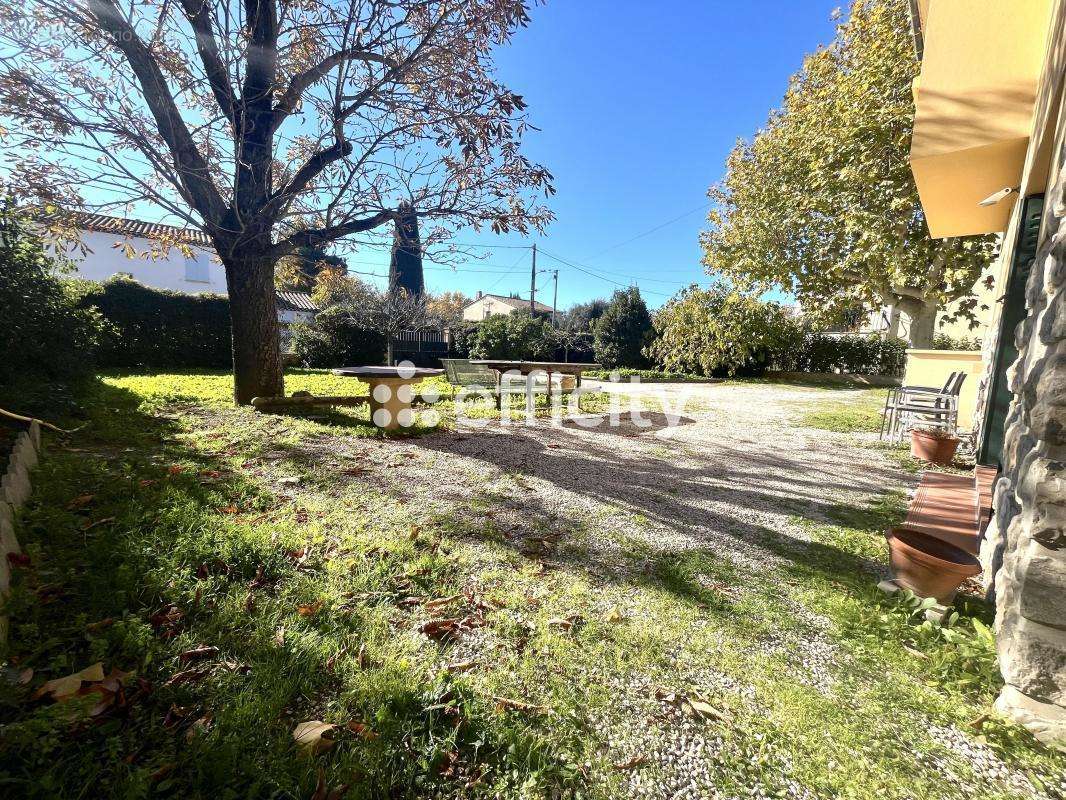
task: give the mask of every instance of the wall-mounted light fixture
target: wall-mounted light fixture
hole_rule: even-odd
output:
[[[979,202],[978,206],[987,207],[995,205],[1010,195],[1020,191],[1020,187],[1007,187],[996,192]]]

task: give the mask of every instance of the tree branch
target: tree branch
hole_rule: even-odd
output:
[[[110,34],[116,47],[123,55],[139,81],[143,96],[174,161],[174,165],[190,202],[210,226],[219,228],[225,208],[224,202],[211,179],[209,166],[193,140],[170,93],[166,79],[154,57],[123,16],[114,0],[88,0],[89,10],[102,30]]]
[[[228,73],[219,53],[218,47],[212,30],[207,0],[180,0],[195,34],[197,49],[204,67],[212,92],[224,115],[235,128],[237,123],[234,96]]]
[[[377,63],[387,66],[392,70],[398,69],[398,64],[394,60],[382,55],[358,48],[352,48],[332,54],[317,64],[292,78],[286,90],[275,107],[272,126],[276,130],[288,116],[292,114],[306,90],[315,83],[323,78],[334,68],[349,61],[362,61],[370,63]]]
[[[272,255],[278,257],[288,254],[302,247],[308,247],[319,246],[353,234],[367,231],[380,226],[396,217],[396,212],[389,210],[382,210],[368,217],[322,228],[301,230],[278,242],[272,250]]]

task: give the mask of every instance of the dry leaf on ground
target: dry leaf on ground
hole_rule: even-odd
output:
[[[66,676],[48,681],[36,690],[33,696],[35,700],[45,696],[51,696],[53,700],[60,701],[66,699],[76,694],[81,687],[82,682],[99,682],[105,679],[102,662],[97,662],[89,667]]]
[[[639,754],[623,760],[615,762],[612,765],[615,770],[626,771],[633,769],[646,763],[647,761],[647,757]]]
[[[293,732],[293,738],[298,746],[311,754],[321,753],[331,748],[335,742],[330,736],[335,728],[335,725],[317,720],[310,720],[298,724]]]

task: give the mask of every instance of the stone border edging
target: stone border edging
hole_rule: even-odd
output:
[[[31,487],[29,472],[37,465],[41,446],[40,424],[34,419],[27,429],[18,435],[10,456],[6,473],[0,479],[0,599],[6,598],[10,587],[11,565],[7,555],[21,552],[14,528],[15,513],[30,495]],[[8,625],[6,616],[0,614],[0,642],[6,641]]]

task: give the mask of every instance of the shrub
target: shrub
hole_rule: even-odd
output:
[[[648,366],[648,359],[645,354],[645,349],[650,343],[655,333],[648,309],[636,286],[615,292],[603,313],[595,320],[593,343],[596,360],[606,368],[623,367],[642,368]]]
[[[380,364],[384,363],[387,343],[385,335],[367,327],[361,322],[355,310],[343,305],[334,305],[317,314],[314,325],[295,324],[292,329],[292,350],[301,364],[308,367],[332,367]]]
[[[982,340],[978,337],[954,337],[948,334],[942,333],[937,333],[934,337],[932,349],[939,350],[978,351],[982,350]]]
[[[664,371],[702,375],[751,375],[763,373],[775,353],[787,350],[796,340],[796,327],[782,307],[775,303],[764,303],[753,297],[722,286],[716,286],[705,290],[695,287],[685,289],[667,303],[656,315],[654,324],[657,337],[646,351]]]
[[[102,342],[99,359],[102,366],[159,369],[180,368],[230,368],[232,360],[229,303],[227,298],[219,295],[192,295],[147,287],[129,278],[115,277],[103,283],[78,281],[79,305],[84,308],[96,308],[109,323],[111,332]]]
[[[59,278],[57,273],[63,267],[47,255],[39,239],[29,231],[9,207],[0,208],[0,354],[0,381],[6,383],[16,376],[28,375],[61,380],[79,376],[91,370],[101,338],[107,326],[96,312],[78,306],[73,287]]]
[[[907,343],[901,340],[880,338],[877,334],[861,335],[843,334],[835,335],[815,332],[800,326],[793,346],[778,351],[774,361],[774,367],[784,371],[813,372],[830,372],[848,374],[872,374],[892,376],[901,375],[905,366]]]
[[[474,322],[462,322],[450,328],[451,342],[449,354],[454,357],[459,358],[469,358],[471,349],[480,323]]]
[[[493,315],[479,323],[470,340],[469,357],[477,359],[545,360],[552,357],[556,346],[554,330],[548,321],[523,311],[517,311],[507,315]]]

